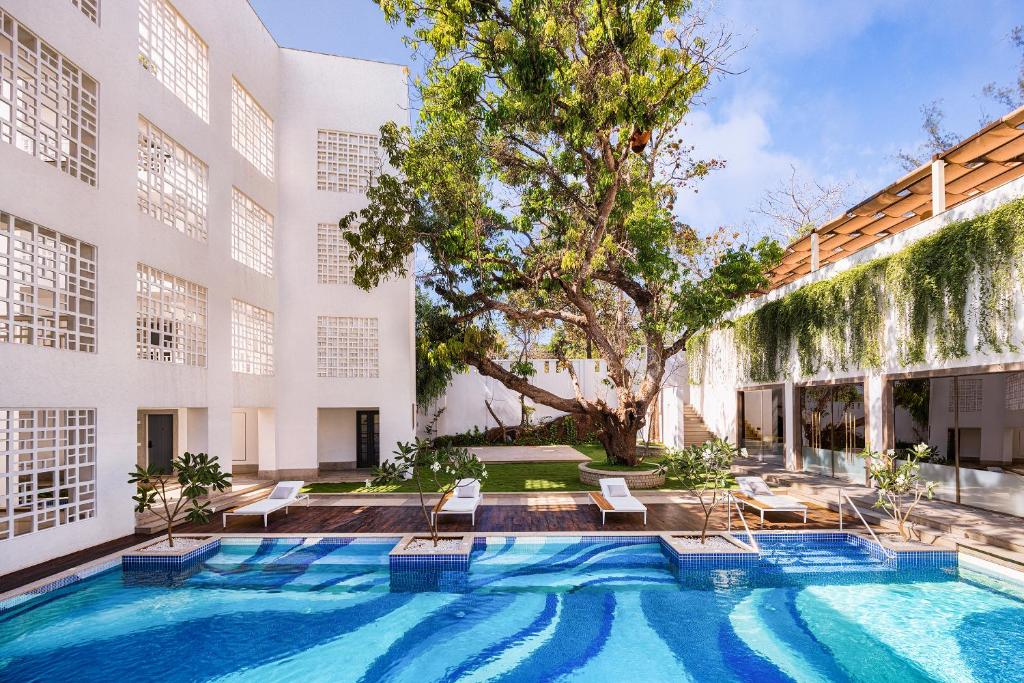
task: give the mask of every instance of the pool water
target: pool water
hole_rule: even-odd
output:
[[[318,542],[287,539],[224,546],[193,575],[168,582],[112,570],[0,612],[0,681],[463,681],[979,681],[1024,681],[1018,658],[1024,650],[1024,593],[1014,585],[960,568],[959,574],[895,572],[850,544],[766,543],[764,560],[755,571],[698,572],[711,580],[687,584],[687,570],[674,575],[657,541],[494,537],[474,550],[466,593],[392,593],[386,556],[395,541]]]

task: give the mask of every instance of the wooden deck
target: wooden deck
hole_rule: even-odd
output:
[[[483,505],[478,508],[475,529],[467,517],[445,517],[441,523],[441,530],[489,533],[522,532],[565,532],[569,534],[596,531],[670,531],[699,530],[702,524],[702,514],[698,505],[648,504],[648,523],[644,527],[641,514],[622,514],[611,517],[603,527],[597,505],[547,504],[543,505]],[[312,505],[308,507],[293,507],[287,515],[283,512],[274,513],[267,528],[262,527],[262,518],[233,518],[225,532],[235,534],[290,533],[314,535],[318,533],[410,533],[427,531],[429,527],[419,506],[392,506],[332,507]],[[42,564],[0,576],[0,593],[16,588],[118,551],[154,537],[136,534],[55,559]],[[760,528],[759,517],[751,512],[744,513],[750,528],[771,530],[837,528],[838,514],[820,507],[810,506],[807,525],[801,524],[799,514],[777,513]],[[200,532],[225,533],[218,513],[205,525],[186,524],[178,528],[175,533]],[[711,519],[710,529],[726,529],[725,512],[716,512]],[[845,522],[855,529],[856,520],[847,515]],[[734,514],[733,528],[743,528]]]
[[[700,530],[703,521],[699,505],[648,504],[648,523],[644,527],[641,513],[617,515],[603,526],[597,505],[482,505],[477,511],[475,528],[471,526],[469,518],[452,517],[443,519],[439,528],[446,531],[505,532],[522,532],[653,531]],[[231,533],[409,533],[427,531],[428,525],[419,506],[311,507],[293,507],[289,514],[275,513],[265,529],[261,518],[241,519],[231,522],[227,531]],[[835,528],[839,525],[837,513],[813,506],[809,508],[807,525],[802,524],[800,515],[793,513],[773,513],[763,529],[798,529]],[[224,532],[219,520],[208,524],[183,526],[181,531]],[[717,512],[712,516],[711,529],[726,529],[725,512]],[[745,518],[752,529],[759,529],[759,515],[747,511]],[[734,528],[739,524],[738,517],[734,515]],[[854,519],[847,516],[847,523],[853,525]]]

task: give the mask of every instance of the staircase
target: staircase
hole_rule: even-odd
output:
[[[685,404],[683,411],[684,422],[683,427],[684,446],[688,446],[696,444],[701,444],[717,437],[706,426],[700,414],[690,404]]]

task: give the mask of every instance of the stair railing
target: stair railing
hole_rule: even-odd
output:
[[[727,530],[731,532],[732,518],[732,512],[735,507],[749,540],[749,545],[760,555],[760,550],[759,545],[754,535],[751,531],[742,513],[742,510],[738,502],[733,495],[731,491],[727,491]]]
[[[838,508],[839,520],[839,530],[843,531],[843,502],[845,498],[869,533],[874,541],[882,550],[886,557],[890,558],[894,558],[895,554],[883,545],[873,530],[867,522],[856,505],[848,492],[845,488],[839,487],[839,494]]]

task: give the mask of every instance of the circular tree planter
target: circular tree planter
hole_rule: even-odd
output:
[[[598,487],[600,479],[615,478],[625,479],[626,485],[632,490],[661,488],[665,482],[665,473],[659,473],[656,469],[644,470],[603,470],[595,466],[584,463],[579,463],[579,477],[582,483]]]

